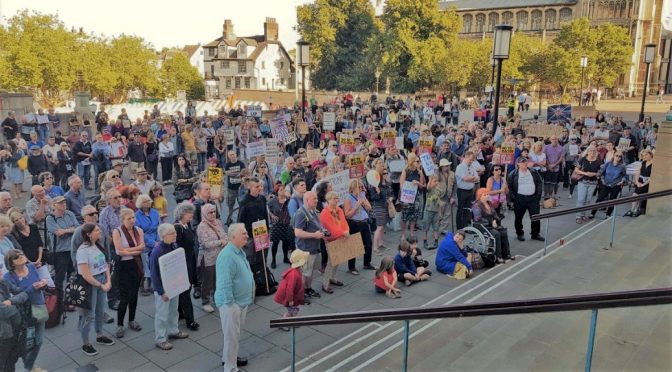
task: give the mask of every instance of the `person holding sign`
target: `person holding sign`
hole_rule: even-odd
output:
[[[390,219],[389,210],[389,205],[392,201],[394,197],[393,192],[388,180],[388,172],[385,166],[385,161],[381,158],[375,158],[372,163],[374,169],[367,174],[368,190],[370,196],[373,209],[373,213],[376,219],[376,228],[373,241],[373,251],[379,254],[379,249],[383,248],[383,242],[384,228]]]
[[[304,280],[305,296],[318,298],[322,296],[311,288],[314,268],[317,255],[321,252],[320,243],[325,235],[316,209],[317,205],[317,195],[314,191],[309,191],[304,194],[303,201],[303,206],[292,216],[292,224],[294,228],[295,241],[295,245],[297,249],[308,252],[310,255],[302,269]]]
[[[215,279],[215,269],[216,259],[220,252],[227,243],[228,239],[221,220],[217,217],[216,210],[216,206],[212,204],[204,204],[201,208],[201,221],[197,229],[197,233],[199,244],[199,251],[198,264],[201,268],[201,297],[203,310],[212,314],[215,310],[210,303],[211,295],[214,290]]]
[[[320,221],[323,227],[329,232],[329,236],[324,239],[328,241],[332,241],[349,236],[349,227],[343,209],[339,207],[339,203],[340,199],[338,193],[334,191],[329,191],[326,196],[327,206],[323,208],[320,214]],[[339,265],[333,266],[329,259],[325,269],[322,288],[325,293],[333,293],[333,289],[331,289],[331,285],[339,286],[343,286],[342,282],[334,278]]]
[[[369,221],[371,217],[372,207],[370,203],[367,199],[365,189],[362,183],[359,179],[351,179],[349,186],[349,193],[343,205],[344,212],[350,229],[350,234],[361,233],[362,241],[365,249],[364,258],[364,263],[363,268],[367,270],[376,270],[371,264],[372,248],[373,245]],[[356,259],[354,258],[348,261],[349,272],[354,275],[359,275],[355,267]]]
[[[425,178],[424,174],[420,169],[420,159],[413,153],[409,153],[407,160],[407,164],[400,177],[400,184],[404,185],[405,182],[409,182],[416,186],[416,192],[412,201],[408,200],[406,201],[402,200],[402,206],[401,241],[405,240],[408,227],[411,235],[415,229],[416,222],[420,218],[420,214],[422,205],[422,198],[418,194],[419,190],[425,188]]]

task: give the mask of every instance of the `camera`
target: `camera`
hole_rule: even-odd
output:
[[[327,229],[323,228],[321,230],[322,234],[323,232],[324,237],[330,237],[331,235],[331,234]]]

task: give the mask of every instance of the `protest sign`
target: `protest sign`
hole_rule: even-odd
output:
[[[390,128],[384,128],[382,132],[382,146],[385,148],[389,148],[395,146],[396,136],[396,132],[394,129]]]
[[[404,147],[404,138],[402,137],[397,137],[396,136],[394,145],[397,149],[402,150]]]
[[[579,145],[574,144],[570,144],[569,147],[569,152],[570,156],[575,156],[579,154]]]
[[[258,156],[265,155],[266,153],[266,142],[264,141],[258,141],[256,142],[251,142],[247,144],[246,150],[246,154],[248,159],[253,159],[257,157]]]
[[[558,105],[551,105],[547,107],[547,120],[550,122],[570,122],[572,115],[572,106],[565,104],[560,104]]]
[[[500,154],[500,162],[495,164],[514,164],[515,143],[503,143],[501,147]]]
[[[365,173],[364,160],[362,154],[354,154],[348,156],[349,178],[353,179],[356,178],[360,178],[364,177]]]
[[[224,173],[222,168],[216,167],[208,167],[207,174],[207,182],[211,187],[211,193],[213,198],[220,198],[223,194]]]
[[[406,165],[406,161],[403,159],[395,159],[397,160],[392,160],[388,162],[389,167],[389,171],[392,173],[400,173],[405,169]]]
[[[38,124],[48,124],[49,122],[49,120],[48,115],[36,115],[36,119]]]
[[[270,247],[270,238],[268,228],[265,220],[261,220],[252,223],[253,237],[254,244],[256,253],[257,252],[261,251]]]
[[[306,156],[309,162],[311,163],[316,160],[319,160],[320,156],[320,150],[318,149],[310,149],[312,150],[307,150]]]
[[[629,138],[620,138],[618,144],[617,148],[623,152],[627,152],[629,147],[631,146],[631,139]]]
[[[308,127],[308,123],[300,119],[299,120],[297,124],[298,131],[300,135],[307,135],[309,132]]]
[[[331,265],[334,266],[344,263],[353,258],[359,257],[364,255],[364,245],[361,237],[361,233],[358,233],[341,238],[331,242],[327,242],[326,245]]]
[[[562,137],[562,132],[564,127],[560,125],[536,124],[524,124],[523,128],[527,137],[548,138],[552,136]]]
[[[184,248],[180,247],[172,251],[161,256],[158,261],[164,291],[167,297],[172,298],[176,297],[190,288],[190,283],[187,270],[186,259]]]
[[[355,152],[355,143],[354,136],[350,135],[342,134],[341,135],[339,139],[339,149],[341,154],[346,155],[351,154]]]
[[[430,152],[431,154],[433,148],[434,138],[431,136],[424,136],[419,139],[419,154]]]
[[[585,118],[584,121],[585,126],[590,127],[591,127],[595,126],[596,122],[596,119],[594,118]]]
[[[336,116],[334,112],[324,112],[323,115],[323,130],[328,130],[333,131],[335,130]]]
[[[429,176],[434,175],[435,171],[435,165],[432,159],[432,157],[430,153],[424,153],[420,154],[420,160],[426,175]]]
[[[284,119],[280,118],[281,119],[276,119],[270,122],[271,131],[272,137],[279,141],[286,142],[289,136],[289,132],[286,123]]]
[[[595,118],[597,113],[596,114],[596,110],[594,106],[573,106],[572,109],[572,117],[577,118],[583,117],[586,118]]]
[[[248,117],[252,117],[261,118],[262,116],[262,107],[260,106],[248,106],[247,109],[247,115]]]
[[[293,131],[289,133],[285,142],[286,145],[292,144],[298,140],[298,138],[295,132],[293,132]]]
[[[408,204],[413,204],[415,201],[418,189],[418,185],[408,181],[405,181],[402,187],[401,191],[401,195],[400,202]]]
[[[235,144],[235,133],[233,128],[229,128],[227,129],[223,129],[224,137],[225,135],[227,145],[231,145]]]
[[[341,204],[345,201],[349,194],[349,190],[348,190],[350,179],[349,174],[349,170],[344,170],[324,178],[324,180],[330,182],[333,190],[339,194],[340,204]]]

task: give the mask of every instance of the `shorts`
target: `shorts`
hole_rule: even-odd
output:
[[[550,184],[554,184],[558,183],[560,174],[560,172],[554,172],[548,171],[545,173],[544,182],[545,183]]]
[[[423,220],[424,230],[429,232],[430,226],[432,230],[437,231],[439,230],[440,218],[440,213],[437,211],[431,211],[425,210]]]
[[[376,293],[386,293],[386,290],[377,286],[374,286]]]

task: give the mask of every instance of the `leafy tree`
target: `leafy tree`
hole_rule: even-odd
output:
[[[178,90],[185,90],[189,95],[188,99],[203,99],[205,92],[204,87],[201,94],[197,86],[202,87],[203,85],[202,79],[197,69],[191,65],[185,54],[178,52],[164,62],[161,67],[160,72],[161,82],[164,90],[163,93],[166,96],[175,96]]]
[[[628,70],[631,64],[630,60],[633,53],[631,42],[626,28],[607,23],[597,27],[596,53],[597,57],[594,61],[595,68],[594,77],[597,82],[598,86],[603,86],[612,87],[620,75]]]
[[[111,40],[110,56],[112,68],[119,74],[115,86],[114,96],[113,102],[122,102],[126,100],[128,93],[132,90],[137,89],[143,92],[147,96],[162,96],[162,89],[158,77],[158,70],[155,63],[156,59],[156,55],[152,49],[147,45],[143,39],[133,36],[122,35]]]

